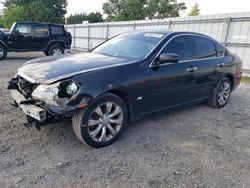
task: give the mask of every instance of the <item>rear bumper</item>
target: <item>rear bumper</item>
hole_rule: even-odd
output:
[[[65,45],[65,49],[71,49],[71,45]]]

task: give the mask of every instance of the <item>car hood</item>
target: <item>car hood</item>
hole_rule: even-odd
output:
[[[119,66],[125,63],[131,63],[135,60],[124,58],[113,57],[94,53],[75,53],[68,55],[60,56],[44,57],[35,59],[27,62],[22,67],[18,69],[18,75],[34,83],[43,83],[48,84],[67,78],[80,74],[101,69],[114,67],[115,66]]]
[[[2,31],[0,31],[0,36],[10,36],[10,33]]]

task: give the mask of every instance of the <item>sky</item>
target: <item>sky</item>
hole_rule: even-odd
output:
[[[248,0],[178,0],[178,2],[182,2],[186,3],[188,9],[183,13],[181,13],[181,16],[185,16],[190,10],[193,5],[197,2],[199,5],[201,9],[201,15],[216,14],[224,13],[245,12],[250,12],[250,1]],[[68,0],[68,7],[67,11],[68,11],[67,15],[83,12],[83,11],[87,13],[91,12],[102,11],[102,4],[108,0]]]

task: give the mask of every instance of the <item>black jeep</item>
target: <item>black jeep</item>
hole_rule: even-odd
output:
[[[9,33],[0,32],[0,60],[6,59],[7,53],[13,51],[17,52],[32,51],[43,51],[47,56],[51,55],[55,55],[64,54],[65,49],[70,49],[71,41],[72,43],[72,38],[70,33],[66,31],[63,25],[58,24],[42,23],[33,22],[29,23],[14,23]]]

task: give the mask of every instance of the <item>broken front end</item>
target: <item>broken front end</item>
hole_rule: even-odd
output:
[[[24,75],[17,74],[9,83],[8,88],[10,90],[12,97],[14,101],[14,106],[19,107],[27,116],[28,122],[23,124],[27,127],[31,127],[34,126],[39,129],[40,127],[49,123],[58,122],[63,120],[70,119],[74,114],[77,109],[85,108],[90,101],[91,98],[88,96],[80,96],[79,93],[81,93],[81,84],[75,82],[71,80],[67,80],[61,81],[51,84],[44,84],[36,83],[34,80],[30,79]]]

